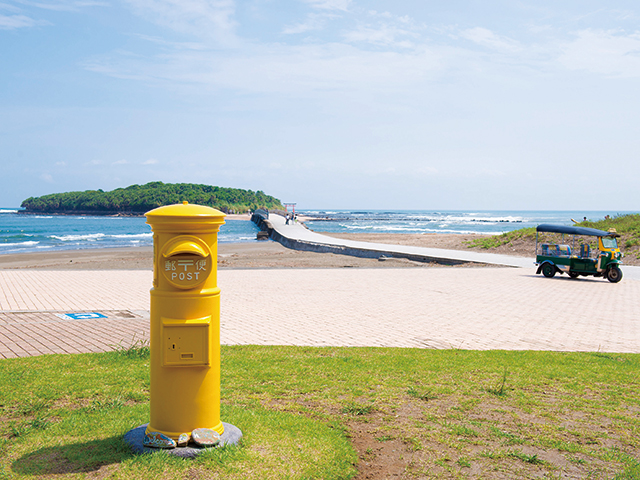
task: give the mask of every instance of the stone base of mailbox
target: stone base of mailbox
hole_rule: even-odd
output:
[[[220,443],[216,447],[202,448],[189,446],[185,447],[178,447],[171,449],[150,448],[143,445],[143,441],[147,424],[142,425],[126,433],[124,437],[125,442],[131,447],[133,452],[137,454],[142,454],[153,453],[163,451],[169,454],[184,458],[193,458],[211,448],[219,448],[228,445],[237,445],[243,437],[241,430],[233,425],[223,422],[224,432],[221,437]]]

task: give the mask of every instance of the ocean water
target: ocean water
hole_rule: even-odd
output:
[[[363,210],[355,211],[337,210],[330,211],[310,210],[297,212],[314,218],[304,223],[311,229],[317,232],[346,233],[398,233],[413,234],[430,233],[463,234],[477,233],[482,234],[499,234],[544,223],[563,225],[573,225],[572,218],[581,222],[585,216],[590,220],[601,220],[607,215],[613,216],[631,212],[575,211],[406,211],[391,211]]]
[[[9,254],[61,250],[70,250],[98,248],[153,246],[152,230],[143,217],[66,216],[38,215],[28,215],[18,214],[16,208],[0,208],[0,254]],[[221,227],[218,239],[220,243],[241,242],[250,242],[255,241],[258,230],[257,226],[249,221],[228,219]]]
[[[297,212],[314,218],[306,223],[309,228],[317,232],[356,233],[360,232],[387,233],[470,233],[497,234],[525,227],[532,227],[542,223],[572,225],[572,218],[579,221],[586,217],[591,220],[603,219],[605,215],[616,215],[630,212],[556,211],[383,211],[346,210],[333,211],[310,210]],[[37,252],[42,251],[121,247],[151,246],[153,242],[150,226],[145,223],[145,218],[137,217],[71,216],[27,215],[18,214],[16,208],[0,208],[0,254]],[[220,229],[219,242],[255,242],[258,229],[251,221],[229,220]]]

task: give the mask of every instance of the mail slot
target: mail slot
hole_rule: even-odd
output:
[[[150,370],[150,421],[146,431],[149,436],[158,432],[175,440],[197,429],[211,429],[222,435],[225,430],[220,418],[220,291],[217,285],[217,233],[224,220],[224,214],[213,208],[184,203],[161,207],[146,213],[147,223],[151,225],[154,238],[154,276],[150,308]]]
[[[209,343],[210,334],[209,329],[211,321],[211,317],[206,317],[202,319],[190,320],[179,320],[162,318],[162,345],[163,357],[162,362],[163,366],[210,366]]]
[[[187,235],[182,235],[175,238],[164,247],[161,261],[163,265],[163,273],[165,277],[172,286],[182,289],[191,289],[196,287],[206,281],[210,274],[213,267],[213,261],[208,245],[200,239],[196,237]]]

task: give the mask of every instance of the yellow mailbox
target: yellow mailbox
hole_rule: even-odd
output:
[[[166,206],[146,212],[146,217],[154,235],[154,279],[151,291],[150,318],[151,381],[150,386],[150,422],[146,429],[146,433],[159,432],[174,440],[197,429],[211,429],[221,435],[225,430],[220,418],[220,290],[217,286],[217,234],[224,221],[224,214],[214,208],[184,203]]]

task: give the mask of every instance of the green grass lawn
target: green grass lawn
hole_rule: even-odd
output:
[[[404,478],[640,478],[640,355],[612,354],[358,348],[321,348],[235,346],[222,348],[222,420],[240,428],[245,435],[241,446],[209,450],[196,459],[186,460],[160,453],[140,456],[131,454],[121,438],[130,429],[149,421],[149,360],[146,352],[44,356],[0,361],[0,478],[124,478],[341,479],[354,477],[358,472],[382,479],[398,473]]]

